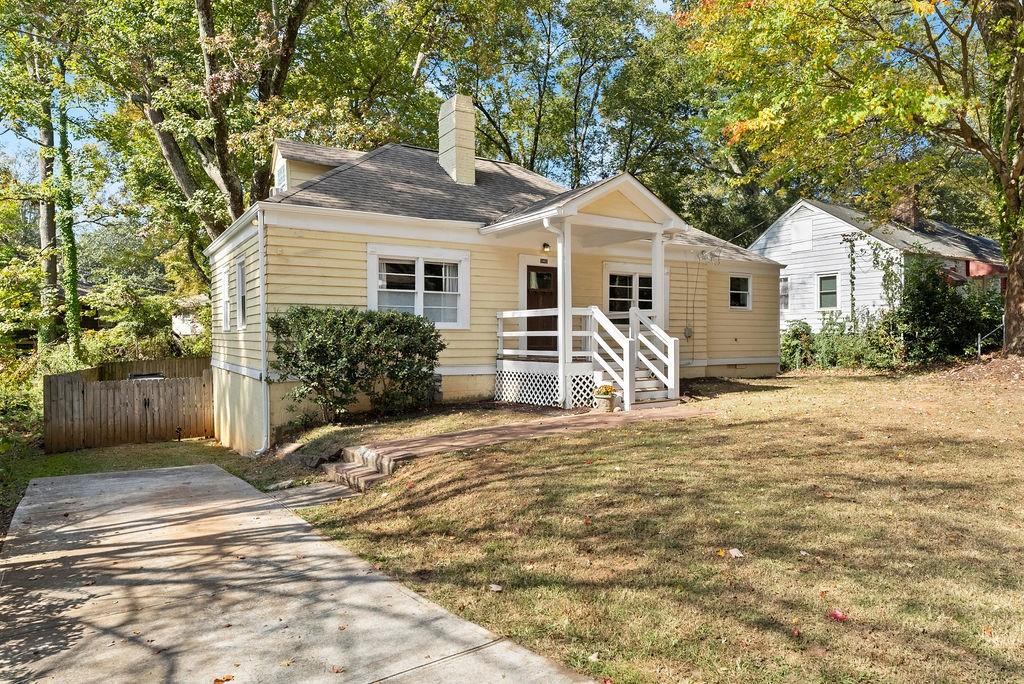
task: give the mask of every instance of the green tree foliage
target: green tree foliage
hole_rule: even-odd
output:
[[[813,173],[847,188],[854,179],[865,203],[886,206],[909,186],[939,177],[946,166],[983,164],[990,180],[987,204],[999,209],[999,234],[1010,269],[1007,292],[1007,348],[1024,353],[1024,122],[1024,5],[1002,0],[987,2],[903,0],[764,0],[711,0],[696,3],[679,18],[699,35],[692,47],[707,59],[721,95],[709,114],[733,144],[755,151],[763,159],[768,179]]]
[[[422,406],[432,399],[434,391],[434,369],[445,344],[437,329],[424,318],[397,312],[371,312],[354,309],[320,309],[313,307],[295,307],[269,319],[269,327],[274,336],[274,368],[286,378],[298,379],[298,384],[289,394],[294,400],[311,400],[321,408],[325,422],[333,422],[352,405],[360,394],[367,396],[374,410],[384,413],[403,411]]]

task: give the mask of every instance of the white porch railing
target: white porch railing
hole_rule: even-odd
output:
[[[673,398],[678,396],[679,368],[679,342],[636,308],[630,309],[628,334],[622,330],[597,306],[572,308],[571,350],[560,350],[558,330],[529,330],[529,318],[558,317],[558,308],[504,311],[497,313],[498,361],[563,361],[567,364],[589,363],[596,382],[611,381],[622,394],[624,410],[630,410],[641,398]],[[553,349],[529,349],[529,339],[554,339]],[[559,380],[562,398],[567,406],[570,380],[566,377]]]

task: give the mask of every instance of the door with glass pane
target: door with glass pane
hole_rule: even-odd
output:
[[[557,308],[557,268],[529,265],[527,269],[527,309]],[[557,331],[557,316],[538,316],[527,318],[527,331]],[[555,335],[527,337],[527,350],[552,351],[557,349]]]

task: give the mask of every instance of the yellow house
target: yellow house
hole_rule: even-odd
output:
[[[779,264],[691,227],[627,172],[571,191],[514,164],[475,157],[473,103],[467,96],[457,96],[443,104],[439,116],[439,151],[393,143],[365,153],[278,140],[274,150],[275,190],[269,200],[257,202],[206,250],[212,269],[214,398],[216,435],[223,443],[245,453],[270,447],[274,430],[293,418],[286,395],[292,384],[274,374],[266,318],[298,304],[407,311],[432,320],[448,342],[437,367],[443,401],[483,398],[568,407],[590,405],[595,384],[611,382],[620,393],[626,411],[678,400],[680,376],[771,376],[778,371],[779,317]]]

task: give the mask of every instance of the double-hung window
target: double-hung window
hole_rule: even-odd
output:
[[[398,311],[422,316],[435,323],[438,328],[468,328],[469,290],[469,254],[463,251],[384,245],[369,245],[368,274],[369,279],[368,306],[371,310]]]
[[[789,310],[790,287],[789,278],[787,277],[781,277],[779,280],[780,291],[779,289],[779,302],[780,310]]]
[[[733,309],[751,309],[751,278],[747,275],[730,275],[729,280],[729,306]]]
[[[839,309],[839,299],[838,286],[839,288],[838,274],[823,274],[818,276],[818,308],[824,310]]]

